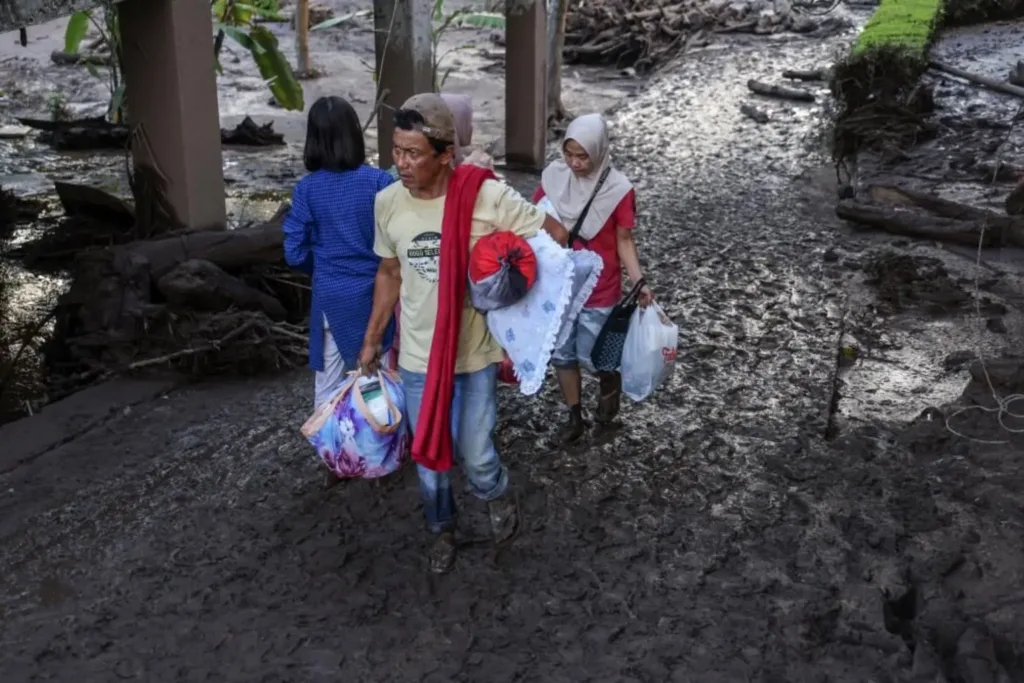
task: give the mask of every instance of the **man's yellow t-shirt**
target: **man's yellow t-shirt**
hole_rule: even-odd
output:
[[[375,202],[375,253],[383,258],[399,258],[402,275],[399,367],[411,372],[426,373],[437,315],[440,251],[444,197],[429,200],[417,199],[400,183],[394,183],[377,194]],[[509,230],[525,238],[533,237],[543,225],[545,214],[506,184],[493,180],[486,180],[480,189],[473,212],[470,248],[483,236],[499,230]],[[474,373],[503,359],[503,350],[488,331],[485,316],[473,307],[467,290],[462,316],[456,370],[458,374]]]

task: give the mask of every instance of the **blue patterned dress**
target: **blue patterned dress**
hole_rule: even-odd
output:
[[[305,177],[294,187],[291,209],[283,224],[285,259],[289,265],[312,275],[312,297],[310,321],[309,365],[313,370],[324,371],[324,319],[328,326],[346,367],[355,366],[372,310],[374,281],[380,259],[373,251],[374,233],[374,200],[377,192],[394,182],[390,173],[365,165],[356,169],[342,172],[319,170]],[[394,324],[392,320],[384,336],[385,350],[391,346]]]

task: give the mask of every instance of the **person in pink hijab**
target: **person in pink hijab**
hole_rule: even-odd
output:
[[[472,100],[469,95],[449,93],[442,93],[441,96],[452,113],[455,121],[458,143],[456,147],[455,164],[467,163],[488,168],[493,170],[493,159],[483,151],[472,147],[473,127],[473,113]]]

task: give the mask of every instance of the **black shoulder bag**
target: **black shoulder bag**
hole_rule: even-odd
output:
[[[587,203],[582,210],[576,222],[569,235],[567,247],[571,249],[575,241],[579,238],[579,234],[593,202],[596,196],[603,186],[610,172],[611,168],[609,165],[602,173],[599,178],[594,190]]]
[[[592,348],[591,355],[591,361],[595,370],[599,372],[609,372],[617,370],[621,364],[624,346],[630,323],[631,318],[638,305],[638,299],[640,291],[645,285],[645,281],[642,277],[633,287],[631,291],[610,312]]]

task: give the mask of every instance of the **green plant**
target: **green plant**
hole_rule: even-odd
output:
[[[253,0],[254,4],[247,4],[230,0],[212,0],[211,9],[217,34],[213,44],[218,74],[222,72],[219,58],[225,36],[229,37],[249,51],[261,74],[275,98],[286,110],[300,111],[304,109],[303,91],[290,64],[279,49],[276,37],[265,28],[257,24],[258,19],[280,20],[278,0]],[[125,88],[121,66],[121,38],[117,12],[110,0],[102,7],[102,17],[97,18],[97,10],[80,11],[72,15],[65,29],[65,52],[77,55],[91,24],[100,34],[100,40],[110,48],[111,59],[106,75],[110,97],[107,117],[114,123],[125,121]],[[97,78],[105,78],[96,65],[86,61],[86,68]]]
[[[452,53],[473,47],[469,45],[459,45],[439,53],[440,42],[446,32],[452,28],[463,27],[471,27],[481,29],[504,30],[506,26],[506,19],[504,15],[497,12],[475,11],[468,8],[458,9],[446,15],[444,7],[444,0],[434,0],[432,18],[436,25],[432,28],[432,52],[433,56],[432,73],[432,81],[435,92],[439,92],[455,67],[448,67],[442,71],[442,62]]]
[[[62,93],[54,92],[47,99],[47,110],[52,121],[67,121],[71,119],[71,113],[68,107],[68,103],[66,98]]]
[[[302,88],[290,64],[279,49],[277,39],[270,31],[256,23],[258,19],[280,20],[276,0],[262,0],[262,4],[251,5],[230,0],[213,0],[211,4],[217,31],[215,42],[215,56],[219,73],[221,69],[219,59],[224,37],[229,37],[250,52],[261,74],[278,103],[287,110],[300,111],[304,110],[304,96]]]
[[[102,42],[106,44],[110,51],[110,61],[105,78],[109,93],[109,100],[107,118],[114,123],[122,123],[125,119],[125,87],[121,65],[122,45],[117,10],[109,0],[102,8],[102,16],[97,19],[96,10],[87,10],[74,13],[70,19],[65,31],[65,51],[70,54],[77,54],[90,25],[94,26],[100,34]],[[96,64],[87,61],[84,66],[96,78],[105,79]]]

